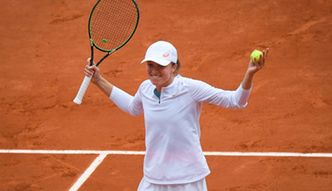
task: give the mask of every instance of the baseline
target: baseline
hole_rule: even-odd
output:
[[[102,155],[100,154],[107,155],[145,155],[145,151],[136,151],[114,150],[38,150],[18,149],[0,149],[0,154],[36,154],[91,154]],[[210,151],[208,152],[204,152],[205,157],[206,156],[241,156],[264,157],[319,157],[332,158],[332,153],[312,153],[290,152],[226,152]]]

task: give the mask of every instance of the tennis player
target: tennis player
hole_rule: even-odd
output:
[[[254,61],[250,61],[242,82],[237,89],[233,91],[223,90],[212,86],[204,82],[181,76],[178,72],[180,65],[176,48],[171,43],[163,41],[159,41],[152,44],[146,51],[145,57],[141,63],[145,63],[147,68],[148,80],[143,81],[134,96],[130,95],[124,91],[108,82],[101,74],[98,68],[94,66],[86,66],[85,71],[86,75],[92,77],[92,82],[100,88],[119,108],[128,113],[135,116],[144,114],[146,135],[145,139],[146,147],[146,153],[144,161],[144,175],[138,187],[138,191],[207,191],[207,187],[205,178],[210,172],[200,144],[200,120],[201,107],[204,102],[227,108],[242,108],[246,107],[252,86],[252,81],[256,72],[263,68],[268,49],[264,51],[262,59],[258,62]]]

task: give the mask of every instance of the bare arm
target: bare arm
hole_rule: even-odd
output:
[[[113,85],[108,81],[101,76],[99,80],[95,81],[92,82],[96,85],[98,85],[96,86],[100,89],[109,97],[112,91],[113,87]]]
[[[86,66],[84,71],[86,76],[87,76],[91,77],[91,81],[101,90],[106,94],[109,99],[113,101],[113,103],[117,105],[123,111],[135,116],[140,114],[144,111],[143,110],[141,99],[138,93],[137,92],[135,96],[132,96],[124,91],[116,87],[104,78],[101,76],[99,68],[94,65],[89,67],[90,59],[88,59],[88,63]]]
[[[112,84],[104,78],[102,77],[100,73],[99,68],[94,65],[93,66],[89,66],[89,64],[86,64],[85,71],[84,71],[86,76],[92,77],[92,82],[100,89],[109,97],[111,93],[113,88],[113,84]],[[90,59],[88,59],[88,63],[90,62]]]
[[[251,88],[252,83],[255,73],[262,69],[264,67],[265,61],[266,60],[269,49],[265,49],[264,51],[263,49],[263,55],[257,63],[256,59],[255,61],[250,61],[248,67],[248,68],[245,74],[244,78],[242,82],[242,87],[247,90]]]
[[[245,74],[244,78],[242,82],[242,88],[246,90],[249,90],[251,87],[253,79],[254,74],[251,73],[247,71]]]

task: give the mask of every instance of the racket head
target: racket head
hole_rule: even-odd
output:
[[[88,27],[88,31],[90,40],[90,44],[99,50],[105,52],[113,52],[119,49],[125,45],[132,37],[136,31],[138,24],[140,15],[138,6],[135,0],[98,0],[94,6],[90,14],[89,18]]]

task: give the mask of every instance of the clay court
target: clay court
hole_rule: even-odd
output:
[[[246,70],[250,52],[254,49],[271,48],[265,68],[255,76],[253,89],[247,109],[241,110],[228,110],[204,104],[201,119],[201,143],[205,152],[239,152],[243,154],[250,152],[262,153],[275,152],[274,156],[205,156],[212,172],[207,178],[209,191],[332,191],[332,61],[332,1],[324,0],[308,1],[284,0],[268,1],[182,0],[184,1],[168,0],[161,1],[143,0],[138,2],[141,13],[139,27],[130,42],[100,65],[103,75],[114,84],[133,95],[141,82],[147,78],[145,65],[139,65],[149,44],[161,39],[170,41],[177,47],[182,64],[181,75],[202,80],[222,89],[236,89],[240,83]],[[83,151],[145,151],[143,117],[133,117],[121,111],[96,87],[90,86],[82,104],[78,106],[72,102],[83,78],[83,69],[90,54],[87,26],[90,11],[95,1],[46,0],[6,0],[0,7],[1,63],[0,74],[0,187],[0,191],[64,191],[70,189],[93,162],[99,157],[105,157],[77,190],[84,191],[135,191],[143,175],[143,154],[85,153]],[[75,150],[80,153],[15,153],[13,149],[57,151]],[[283,152],[303,154],[299,156],[277,156]],[[307,158],[306,153],[318,154]]]

